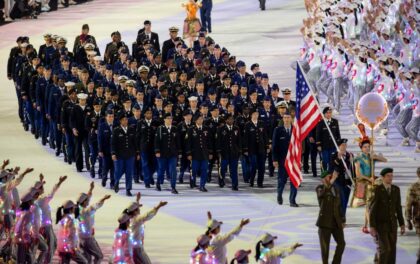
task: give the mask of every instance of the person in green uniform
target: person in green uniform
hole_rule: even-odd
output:
[[[382,177],[382,184],[378,186],[374,189],[373,200],[371,201],[369,213],[370,225],[370,233],[374,239],[377,245],[377,252],[375,256],[374,262],[380,264],[396,264],[396,258],[397,230],[400,225],[400,232],[402,236],[405,232],[405,228],[401,202],[400,188],[392,184],[393,176],[393,168],[385,168],[379,173]]]
[[[316,188],[317,197],[320,208],[319,214],[317,222],[319,239],[320,240],[321,252],[323,264],[328,264],[330,241],[332,235],[337,244],[332,263],[337,264],[341,263],[342,256],[345,248],[345,242],[343,229],[345,225],[346,220],[341,207],[340,193],[338,188],[333,184],[339,175],[335,171],[332,175],[329,171],[323,171],[321,175],[323,183]]]

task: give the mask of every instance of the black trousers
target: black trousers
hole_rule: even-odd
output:
[[[83,160],[85,160],[86,167],[89,171],[90,167],[89,160],[89,146],[87,140],[87,135],[83,134],[78,134],[80,135],[74,137],[75,141],[75,156],[76,166],[77,170],[82,170],[83,168]],[[83,149],[85,153],[83,156]]]
[[[328,264],[329,252],[331,235],[333,237],[337,244],[333,259],[332,264],[340,264],[345,247],[345,244],[343,228],[325,228],[319,227],[318,232],[320,242],[322,259],[323,264]]]

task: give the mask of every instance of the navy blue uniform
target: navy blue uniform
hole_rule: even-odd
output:
[[[202,25],[203,29],[207,30],[210,34],[212,32],[211,21],[211,15],[212,7],[213,5],[212,0],[203,0],[202,2],[202,6],[200,9],[200,13]]]
[[[98,151],[102,156],[103,165],[101,177],[102,179],[102,186],[106,187],[106,183],[108,176],[108,172],[110,175],[110,184],[112,189],[114,186],[114,164],[112,160],[111,153],[111,140],[112,136],[113,124],[110,125],[106,122],[102,122],[99,124],[98,135]]]
[[[75,144],[75,154],[74,152],[75,157],[76,167],[79,172],[83,170],[83,161],[84,159],[87,170],[90,170],[89,156],[88,135],[85,124],[86,117],[91,110],[87,105],[84,109],[79,105],[75,105],[72,109],[70,116],[70,128],[73,132]],[[77,137],[74,133],[74,130],[77,130]]]
[[[111,154],[116,156],[116,160],[114,162],[115,169],[114,176],[115,186],[114,190],[118,191],[119,182],[123,174],[125,174],[126,190],[130,191],[132,187],[133,173],[134,167],[134,161],[136,157],[136,133],[135,128],[128,126],[125,130],[120,126],[114,128],[112,135],[111,144]]]
[[[284,126],[278,126],[274,131],[273,135],[272,144],[272,148],[273,162],[278,162],[278,194],[277,199],[279,203],[282,203],[282,195],[288,176],[287,172],[285,168],[285,162],[288,151],[288,149],[292,132],[292,128],[288,128],[288,132]],[[297,190],[290,180],[290,193],[289,200],[290,204],[296,204],[296,200]]]
[[[60,154],[62,145],[62,138],[63,134],[60,128],[61,106],[63,96],[64,92],[64,88],[61,88],[57,85],[53,85],[49,92],[49,97],[48,101],[47,114],[50,119],[50,141],[53,141],[56,148],[56,153],[57,157]]]
[[[321,147],[321,151],[322,159],[323,170],[332,170],[331,163],[330,164],[332,154],[336,149],[332,138],[324,121],[322,119],[318,124],[316,128],[316,143],[317,147]],[[331,118],[331,120],[327,120],[327,123],[331,130],[333,136],[336,141],[340,139],[341,137],[340,133],[338,120]]]
[[[101,116],[100,112],[96,113],[97,112],[93,111],[86,116],[85,123],[86,130],[88,131],[88,142],[90,153],[90,173],[92,178],[96,177],[95,176],[95,166],[96,162],[98,159],[98,132],[99,122],[101,118]],[[102,163],[100,159],[99,162],[99,166],[98,175],[101,175],[102,165]]]

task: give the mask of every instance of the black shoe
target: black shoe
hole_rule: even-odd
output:
[[[57,150],[55,153],[56,156],[58,157],[60,154],[61,153],[60,150]]]
[[[290,207],[298,207],[300,206],[296,203],[292,203],[291,202]]]
[[[145,184],[145,188],[147,188],[147,189],[151,188],[150,184]]]
[[[317,174],[313,174],[313,177],[317,177]]]
[[[87,163],[86,166],[87,171],[90,171],[91,169],[91,167],[89,163]]]
[[[308,170],[304,170],[303,174],[304,173],[305,174],[309,174],[309,171]]]
[[[139,184],[140,184],[140,182],[137,178],[136,180],[135,178],[134,183]]]
[[[223,188],[225,185],[225,184],[224,180],[219,178],[219,187]]]
[[[208,191],[205,187],[201,187],[199,190],[201,191],[199,192],[208,192]]]
[[[119,186],[120,185],[116,184],[115,183],[114,188],[115,193],[118,193],[119,191]]]
[[[178,194],[178,192],[174,187],[171,192],[173,194]]]
[[[274,172],[269,172],[269,177],[274,177]]]
[[[184,175],[180,176],[178,182],[180,183],[178,184],[183,184],[184,183],[183,176]]]
[[[156,190],[159,191],[161,191],[161,187],[160,184],[157,184],[156,186]]]
[[[42,144],[44,147],[47,143],[47,140],[46,139],[42,139]]]
[[[25,123],[23,125],[25,131],[28,131],[29,129],[29,125]]]
[[[113,190],[114,188],[114,184],[110,183],[110,189]]]
[[[91,168],[90,173],[91,178],[95,178],[95,172],[93,168],[92,170]]]
[[[210,177],[207,178],[207,183],[210,183],[212,180],[212,178]]]
[[[36,131],[34,135],[35,139],[38,139],[39,137],[39,133],[37,132]]]
[[[277,202],[278,202],[279,205],[282,205],[283,203],[283,199],[282,198],[278,198]]]
[[[250,181],[248,180],[244,180],[244,183],[250,183]]]
[[[129,190],[126,191],[126,196],[131,197],[132,195],[131,191]]]
[[[250,187],[254,187],[254,182],[250,182],[249,185]]]
[[[232,187],[233,192],[234,191],[238,191],[238,187]]]
[[[263,184],[258,184],[257,187],[260,188],[264,188]]]
[[[77,173],[78,171],[79,173],[83,171],[82,169],[77,169]]]
[[[106,180],[102,179],[101,183],[102,187],[106,187]]]
[[[31,134],[35,135],[35,129],[31,129]]]

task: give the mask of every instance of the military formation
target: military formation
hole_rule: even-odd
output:
[[[419,79],[420,73],[419,20],[420,2],[409,0],[378,0],[364,1],[354,0],[348,1],[320,0],[318,1],[305,1],[306,7],[310,15],[305,21],[301,30],[304,40],[300,60],[307,74],[312,87],[318,95],[322,93],[328,98],[328,102],[333,105],[335,113],[339,113],[343,104],[349,105],[354,114],[356,113],[359,100],[365,93],[372,92],[381,94],[387,102],[391,115],[381,126],[381,135],[387,135],[391,119],[402,137],[401,145],[406,146],[415,143],[416,147],[415,151],[420,153],[420,120],[419,99],[420,94]],[[355,115],[354,122],[357,126],[357,119]]]
[[[247,65],[211,39],[203,27],[192,47],[188,47],[178,35],[178,27],[169,28],[169,38],[160,45],[159,35],[151,30],[153,24],[147,19],[131,47],[122,41],[120,32],[113,32],[102,56],[87,24],[82,26],[81,34],[76,36],[73,48],[68,48],[65,37],[49,34],[44,35],[45,44],[36,49],[30,44],[29,38],[24,36],[17,39],[17,46],[11,50],[7,72],[9,79],[14,81],[18,102],[18,114],[24,128],[43,144],[55,150],[57,156],[62,155],[68,164],[75,164],[77,171],[89,171],[92,178],[99,177],[104,185],[119,192],[121,179],[125,178],[126,195],[131,196],[132,184],[143,182],[145,187],[161,191],[166,179],[172,193],[177,194],[177,184],[189,183],[190,187],[207,193],[206,183],[216,181],[222,189],[227,183],[226,177],[230,177],[231,189],[236,192],[239,188],[239,175],[242,174],[242,181],[252,187],[263,188],[265,176],[273,177],[276,165],[280,173],[279,190],[282,192],[288,177],[284,168],[284,161],[290,139],[285,140],[284,133],[290,135],[295,103],[291,98],[291,90],[270,82],[268,74],[262,73],[257,62],[250,66],[251,74],[247,70]],[[297,207],[295,191],[290,205]],[[287,129],[278,129],[283,123],[287,124]],[[271,151],[273,145],[278,152]],[[281,205],[281,192],[278,199]]]

